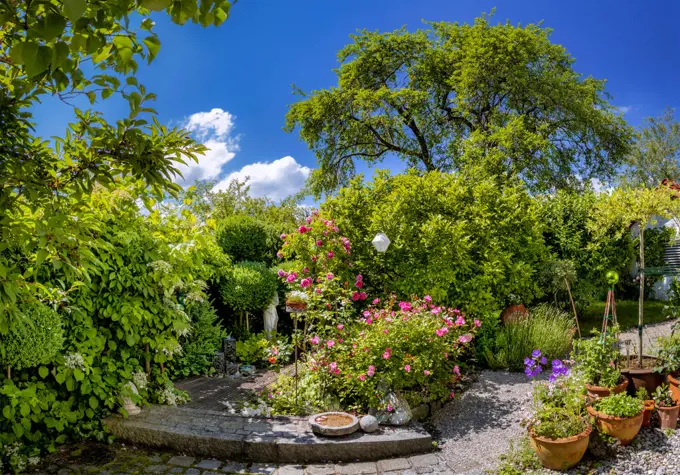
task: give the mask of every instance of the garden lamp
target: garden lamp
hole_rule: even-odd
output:
[[[381,232],[380,232],[373,238],[372,243],[377,252],[382,253],[386,252],[387,248],[388,248],[391,242],[387,235]]]

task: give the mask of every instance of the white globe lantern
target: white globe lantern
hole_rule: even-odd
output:
[[[386,252],[386,251],[389,246],[391,242],[389,238],[384,233],[380,232],[373,238],[372,243],[377,252],[382,253]]]

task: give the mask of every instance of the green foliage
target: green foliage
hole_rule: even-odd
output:
[[[58,313],[48,306],[40,303],[23,305],[22,312],[29,324],[21,327],[15,328],[7,335],[0,335],[0,366],[9,367],[15,370],[19,370],[49,363],[53,360],[61,349],[64,342],[64,336],[62,326],[62,319]]]
[[[272,230],[256,219],[245,215],[231,216],[220,222],[216,234],[217,241],[224,252],[237,262],[243,261],[264,262],[270,262],[274,256],[273,248],[277,243],[274,239]]]
[[[582,372],[586,383],[597,386],[606,387],[612,387],[619,383],[621,374],[614,364],[618,359],[619,355],[617,349],[618,339],[614,336],[617,331],[617,328],[610,328],[606,334],[601,334],[594,330],[592,338],[582,339],[574,341],[574,347],[573,358],[576,362],[577,369]]]
[[[409,174],[390,177],[386,172],[379,172],[372,183],[365,184],[359,177],[323,204],[322,211],[331,215],[352,243],[352,257],[355,269],[367,278],[370,294],[385,297],[392,290],[402,299],[412,295],[429,295],[442,303],[459,305],[465,311],[479,314],[501,309],[508,294],[518,295],[527,304],[543,292],[536,275],[541,264],[547,257],[547,250],[542,240],[543,219],[533,201],[520,183],[510,184],[500,188],[495,180],[447,173],[433,172],[420,176]],[[382,230],[393,242],[385,254],[376,253],[370,241]]]
[[[269,341],[261,335],[253,334],[247,340],[241,341],[237,341],[236,346],[236,353],[241,363],[248,365],[261,364],[268,354],[267,349],[269,345]]]
[[[299,366],[299,379],[297,383],[297,398],[296,394],[296,377],[282,373],[274,384],[262,395],[273,415],[307,415],[335,409],[345,409],[334,403],[332,398],[326,393],[319,373],[310,369],[307,364]]]
[[[640,399],[630,396],[624,392],[622,393],[612,395],[593,402],[594,409],[606,415],[618,417],[634,417],[640,414],[644,408],[644,404]]]
[[[187,306],[186,312],[190,319],[191,329],[187,335],[181,337],[179,341],[182,347],[182,355],[169,362],[168,367],[174,376],[181,377],[209,374],[215,370],[213,366],[215,353],[221,349],[223,340],[228,334],[221,326],[220,321],[211,305],[207,301],[191,303]]]
[[[483,332],[481,336],[484,340],[484,346],[478,346],[478,359],[490,367],[496,369],[505,369],[520,370],[524,368],[524,358],[532,353],[533,349],[540,349],[542,353],[548,360],[561,359],[568,353],[572,343],[574,324],[573,316],[551,305],[541,304],[530,310],[529,317],[498,326],[495,332],[483,333],[488,330],[483,326]]]
[[[663,384],[657,387],[653,395],[654,402],[657,407],[673,407],[677,405],[673,398],[673,394],[670,389],[668,384]]]
[[[318,195],[346,185],[355,173],[358,159],[374,166],[390,154],[395,154],[409,166],[426,171],[449,171],[481,166],[485,173],[501,177],[519,174],[529,185],[545,190],[574,185],[574,177],[610,179],[631,145],[632,131],[616,108],[608,102],[604,81],[581,75],[573,69],[574,60],[562,46],[550,42],[550,30],[534,24],[522,26],[505,23],[492,25],[485,14],[471,23],[429,22],[427,30],[408,31],[406,27],[387,33],[364,30],[352,36],[353,42],[339,51],[338,86],[305,94],[298,90],[302,100],[291,106],[286,118],[286,130],[299,129],[301,138],[316,154],[319,166],[312,174],[312,191]]]
[[[277,288],[277,275],[263,263],[246,261],[235,265],[222,281],[220,291],[225,303],[236,311],[249,313],[263,311],[269,304],[272,299]]]
[[[500,463],[498,469],[495,473],[497,475],[524,475],[528,473],[532,470],[538,470],[542,468],[541,463],[530,444],[528,437],[524,436],[519,439],[519,443],[515,444],[516,441],[510,441],[510,447],[508,451],[500,456]]]
[[[677,331],[677,324],[673,329],[670,334],[659,337],[657,341],[658,347],[657,353],[658,361],[658,365],[655,371],[664,374],[672,374],[680,371],[680,335]]]
[[[626,183],[633,186],[654,187],[659,185],[665,178],[674,181],[680,180],[680,123],[675,118],[675,111],[668,107],[662,116],[654,118],[650,117],[645,119],[644,124],[637,132],[635,145],[625,159],[625,166],[621,179]]]

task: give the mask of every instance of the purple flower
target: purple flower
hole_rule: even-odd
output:
[[[539,363],[543,365],[547,364],[547,359],[544,355],[539,361],[541,362]]]
[[[541,355],[541,351],[538,349],[534,350],[533,349],[532,356],[534,358],[539,358]]]
[[[528,357],[525,357],[524,361],[524,365],[527,366],[531,365],[532,364],[532,360]]]

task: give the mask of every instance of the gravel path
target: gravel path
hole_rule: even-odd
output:
[[[673,326],[675,324],[680,320],[675,319],[659,323],[646,325],[643,329],[643,347],[644,354],[653,355],[657,345],[657,338],[670,334]],[[637,347],[639,346],[637,329],[633,328],[619,334],[619,339],[623,344],[622,349],[625,353],[625,342],[630,340],[630,354],[637,354]]]
[[[523,373],[482,371],[475,382],[465,391],[462,397],[446,405],[436,416],[433,423],[442,440],[440,456],[443,456],[454,473],[483,473],[484,470],[494,468],[498,462],[498,457],[509,449],[511,440],[519,440],[525,431],[519,424],[522,414],[522,407],[531,389],[531,383]]]

